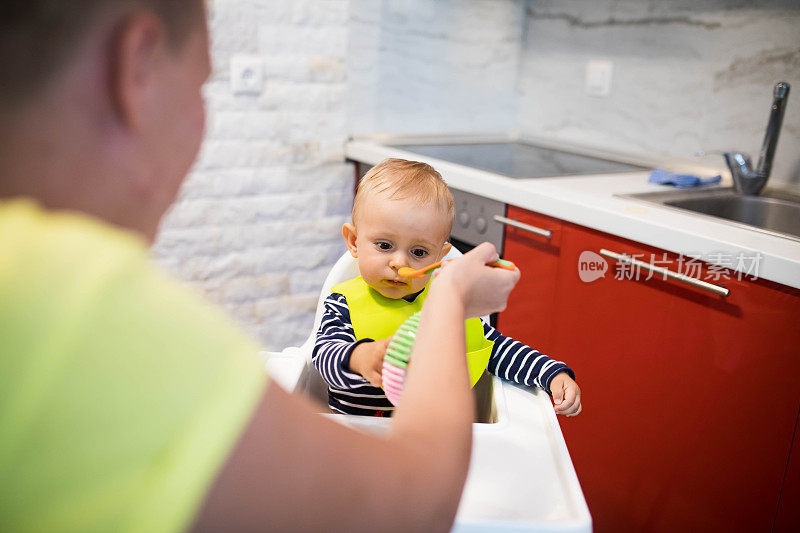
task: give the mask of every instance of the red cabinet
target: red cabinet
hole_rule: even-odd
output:
[[[509,298],[506,310],[498,316],[498,329],[506,335],[526,343],[545,353],[551,352],[552,346],[551,339],[556,282],[560,253],[561,221],[512,206],[508,206],[506,218],[519,223],[519,226],[506,225],[503,249],[503,256],[515,262],[520,267],[521,277],[517,286]],[[534,232],[525,226],[550,232],[549,237]]]
[[[513,245],[513,232],[508,229],[505,256],[519,265],[524,277],[550,279],[549,310],[516,303],[500,314],[500,331],[514,336],[532,321],[521,314],[531,308],[551,317],[548,331],[521,337],[537,348],[537,334],[547,339],[547,352],[572,366],[583,391],[584,410],[579,417],[559,420],[597,531],[769,531],[775,518],[800,405],[800,291],[762,280],[719,279],[710,281],[729,290],[727,298],[686,284],[638,272],[599,255],[601,250],[631,255],[676,272],[683,268],[675,254],[563,222],[556,257],[556,277],[552,280],[552,264],[541,269],[549,255],[529,244],[527,253]],[[584,282],[579,275],[579,257],[587,250],[609,265],[604,277]],[[514,297],[524,302],[538,297],[521,284]],[[709,265],[702,264],[690,275],[709,281]]]
[[[787,533],[796,531],[800,522],[800,415],[795,427],[794,436],[792,442],[792,448],[783,483],[777,516],[775,522],[774,533]]]

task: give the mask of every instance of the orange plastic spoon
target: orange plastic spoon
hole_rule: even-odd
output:
[[[433,270],[442,266],[442,264],[448,260],[440,261],[418,270],[413,269],[409,267],[402,267],[398,269],[398,274],[403,277],[408,278],[416,278],[424,276]],[[513,271],[517,268],[512,262],[501,259],[486,265]]]

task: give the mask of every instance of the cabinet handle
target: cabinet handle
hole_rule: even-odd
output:
[[[660,274],[665,277],[699,288],[706,290],[719,295],[727,297],[730,291],[726,288],[716,285],[679,273],[674,272],[666,268],[657,266],[638,260],[626,255],[613,252],[605,249],[600,249],[600,255],[610,258],[618,262],[631,264],[637,267],[652,272]]]
[[[550,240],[552,232],[549,230],[526,224],[513,219],[508,218],[498,215],[494,215],[493,218],[495,221],[505,225],[509,225],[544,237]]]

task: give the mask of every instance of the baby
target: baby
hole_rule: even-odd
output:
[[[355,197],[351,223],[343,224],[342,233],[348,249],[357,260],[361,276],[335,286],[324,303],[324,313],[313,350],[312,361],[329,387],[329,407],[338,413],[373,416],[390,416],[394,408],[380,387],[383,357],[392,335],[408,316],[422,307],[430,277],[404,278],[396,273],[400,267],[422,268],[442,259],[452,247],[447,241],[454,219],[454,203],[452,195],[438,172],[427,164],[399,159],[388,159],[369,170],[360,182]],[[504,336],[488,324],[478,322],[478,333],[493,344],[487,370],[493,374],[525,385],[541,387],[553,396],[556,413],[575,416],[581,411],[580,392],[570,368],[513,339]],[[470,331],[475,329],[467,326],[467,344],[470,345]]]

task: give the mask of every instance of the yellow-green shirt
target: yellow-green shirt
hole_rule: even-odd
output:
[[[83,215],[49,212],[26,200],[0,201],[0,531],[176,531],[188,527],[214,477],[231,450],[263,391],[266,376],[257,356],[257,347],[201,298],[157,270],[149,261],[144,240]]]

